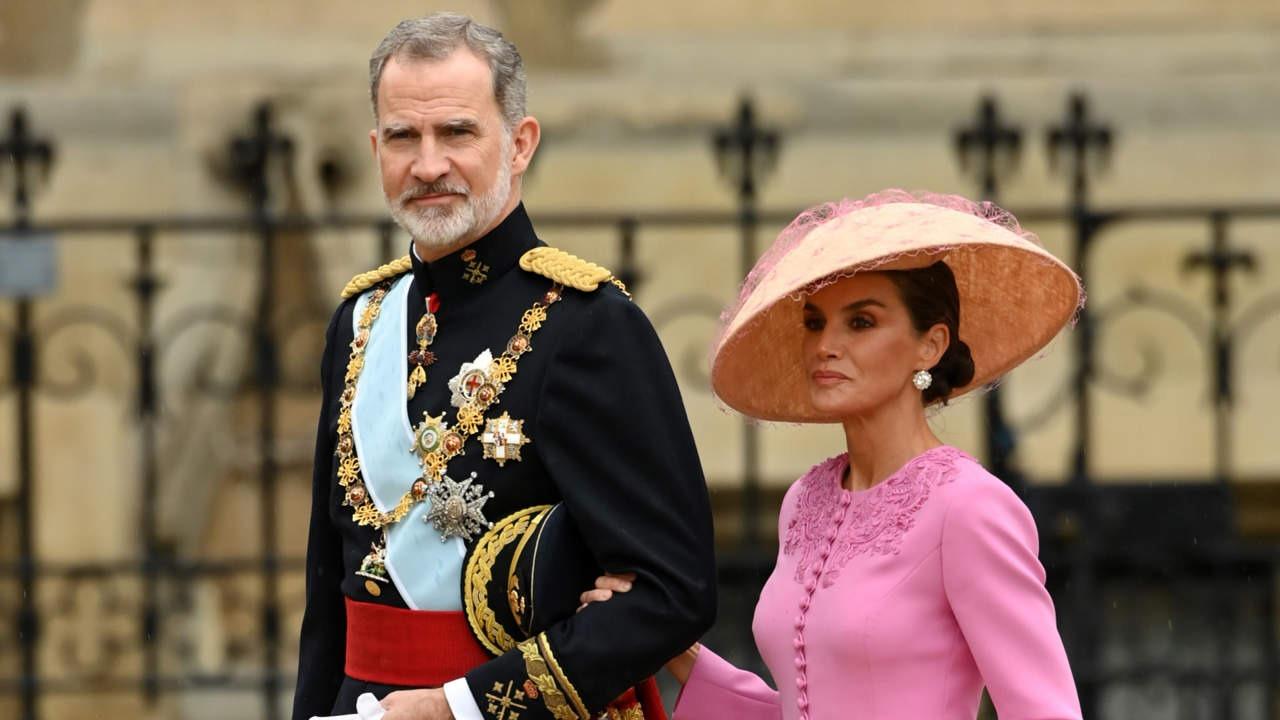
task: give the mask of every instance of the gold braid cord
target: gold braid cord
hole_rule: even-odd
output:
[[[463,600],[466,617],[476,635],[491,654],[498,656],[516,646],[515,641],[496,620],[494,612],[488,602],[488,586],[498,554],[506,547],[529,528],[530,522],[540,513],[548,509],[550,505],[540,505],[521,510],[501,520],[480,538],[464,570]]]
[[[379,283],[391,279],[409,271],[412,267],[411,258],[407,255],[373,270],[359,274],[350,280],[343,290],[341,296],[344,300],[359,294]]]
[[[523,655],[527,676],[538,688],[541,699],[556,720],[590,720],[590,715],[584,712],[580,715],[572,710],[551,674],[540,650],[538,640],[542,635],[520,643],[518,647]]]
[[[612,280],[613,274],[608,269],[580,258],[560,249],[544,246],[527,251],[520,259],[520,267],[525,270],[545,277],[565,286],[585,292],[595,291],[600,283]]]

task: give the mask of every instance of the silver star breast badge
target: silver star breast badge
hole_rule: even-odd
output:
[[[474,473],[459,483],[446,475],[438,482],[432,484],[428,490],[431,506],[423,521],[432,524],[440,535],[443,543],[451,537],[459,537],[468,543],[477,535],[493,525],[484,518],[482,509],[487,500],[495,495],[491,492],[485,492],[483,486],[474,482],[478,474]]]
[[[489,374],[493,363],[492,351],[485,349],[473,362],[463,363],[457,375],[448,381],[448,388],[451,392],[451,404],[455,407],[461,408],[473,399],[483,386],[490,384]]]

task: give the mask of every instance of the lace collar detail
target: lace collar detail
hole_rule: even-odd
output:
[[[957,461],[971,457],[956,448],[944,445],[929,450],[914,458],[882,482],[864,491],[847,491],[840,486],[847,462],[847,454],[841,454],[815,466],[800,480],[795,511],[785,530],[784,554],[798,557],[794,580],[801,583],[811,568],[819,564],[823,586],[829,588],[850,558],[863,554],[891,555],[898,553],[903,536],[914,526],[914,516],[925,503],[934,487],[954,479]]]

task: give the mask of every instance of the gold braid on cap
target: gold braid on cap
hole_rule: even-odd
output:
[[[542,246],[527,251],[520,259],[520,267],[525,270],[545,277],[563,285],[585,292],[595,291],[600,283],[614,280],[612,272],[605,268],[557,248]]]
[[[352,278],[343,289],[341,296],[344,300],[359,294],[379,283],[398,276],[407,272],[412,268],[411,258],[407,255],[373,270],[359,274]]]
[[[535,528],[551,505],[539,505],[523,509],[504,518],[495,524],[480,537],[466,563],[463,574],[463,596],[464,614],[478,640],[494,656],[500,655],[516,646],[516,642],[497,621],[494,610],[489,604],[488,584],[491,580],[498,555],[508,546],[526,533],[532,523]]]

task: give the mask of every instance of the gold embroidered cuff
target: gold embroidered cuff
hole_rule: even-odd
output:
[[[555,657],[547,640],[545,633],[540,633],[536,638],[537,644],[542,653],[543,657],[558,683],[568,697],[574,708],[582,718],[589,718],[590,716],[576,689],[568,679]]]
[[[538,642],[538,638],[527,640],[518,645],[524,659],[527,675],[539,691],[539,697],[556,720],[589,720],[589,716],[585,713],[578,715],[570,707],[563,694],[550,673],[546,662],[541,653]]]

